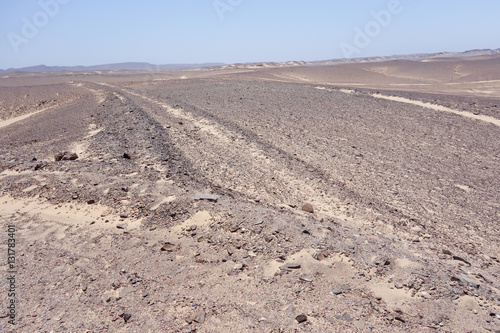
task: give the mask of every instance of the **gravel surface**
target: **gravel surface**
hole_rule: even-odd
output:
[[[43,78],[18,77],[0,80],[1,119],[12,122],[0,128],[0,221],[16,228],[16,327],[8,323],[7,292],[3,292],[0,328],[7,332],[478,332],[500,330],[499,234],[500,204],[500,128],[491,123],[408,104],[374,98],[371,90],[349,90],[317,82],[277,82],[266,70],[239,73],[227,71],[152,74],[48,75],[44,85]],[[496,98],[459,99],[451,96],[399,91],[392,95],[445,105],[460,110],[471,107],[494,109]],[[10,268],[5,253],[0,260],[6,277]],[[4,250],[9,237],[5,231],[0,237]],[[497,112],[483,111],[494,118]]]

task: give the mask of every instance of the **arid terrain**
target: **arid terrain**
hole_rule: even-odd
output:
[[[3,73],[0,77],[0,197],[2,289],[0,331],[18,332],[500,332],[500,55],[489,55],[328,65],[260,66],[224,66],[185,70]],[[16,326],[9,324],[9,272],[15,268]],[[10,238],[15,238],[15,264],[9,267],[7,251]],[[17,231],[10,237],[9,224]]]

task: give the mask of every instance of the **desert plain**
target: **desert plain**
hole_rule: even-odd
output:
[[[8,277],[8,225],[15,229],[16,325],[9,324],[8,278],[2,278],[0,331],[14,332],[500,332],[500,55],[477,55],[358,62],[347,64],[244,64],[180,70],[3,73],[0,79],[0,218],[4,231],[0,233],[2,277]]]

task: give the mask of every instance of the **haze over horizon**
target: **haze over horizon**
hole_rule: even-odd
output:
[[[500,35],[500,27],[496,22],[496,15],[500,10],[500,3],[492,0],[483,0],[480,5],[468,1],[442,2],[399,0],[383,0],[342,3],[334,3],[324,0],[318,1],[313,5],[304,1],[277,1],[270,3],[260,0],[213,0],[176,3],[172,1],[137,3],[130,1],[110,1],[103,3],[93,0],[82,2],[71,0],[30,0],[21,2],[3,2],[0,6],[3,15],[0,21],[0,69],[25,67],[43,64],[50,66],[84,66],[128,62],[148,62],[154,64],[217,63],[305,61],[420,53],[459,52],[474,49],[495,49],[500,47],[494,37]]]

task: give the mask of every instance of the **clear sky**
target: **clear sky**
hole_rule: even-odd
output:
[[[0,0],[0,69],[38,65],[91,65],[133,61],[160,64],[221,62],[226,63],[301,60],[322,60],[335,58],[452,51],[464,51],[469,49],[500,48],[500,0],[442,0],[438,1],[420,0],[197,0]]]

